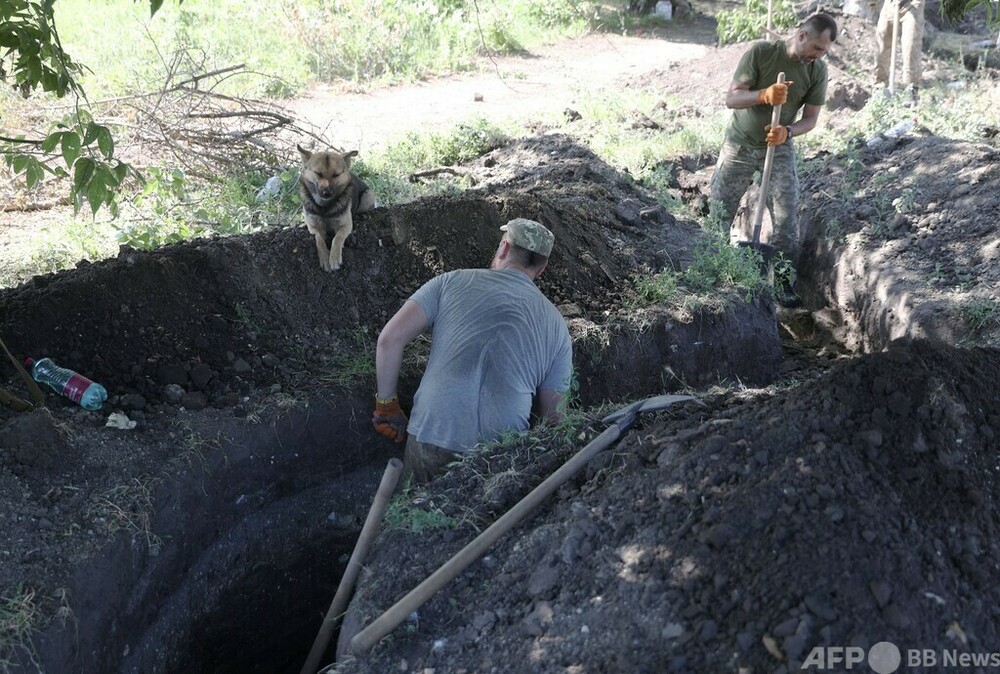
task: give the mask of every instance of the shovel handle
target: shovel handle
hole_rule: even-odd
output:
[[[763,213],[766,206],[770,175],[772,167],[775,147],[768,144],[766,152],[759,193],[753,221],[753,243],[760,243],[760,236],[762,225]],[[781,105],[775,105],[772,110],[771,127],[777,126],[780,122]],[[777,83],[785,83],[786,76],[784,72],[780,72],[777,77]]]

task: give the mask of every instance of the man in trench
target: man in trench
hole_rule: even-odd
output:
[[[505,430],[527,430],[533,409],[540,421],[557,422],[562,418],[561,404],[572,374],[572,346],[564,318],[533,282],[546,268],[555,236],[539,222],[517,217],[500,228],[504,233],[488,269],[465,269],[445,273],[426,283],[413,294],[383,328],[377,340],[376,363],[377,391],[373,425],[380,434],[400,444],[405,439],[403,479],[426,483],[480,443],[498,438]],[[405,346],[429,327],[433,328],[429,361],[417,391],[409,420],[399,406],[397,385]]]
[[[794,266],[798,263],[800,237],[797,213],[799,194],[793,139],[815,129],[821,107],[825,102],[828,77],[826,64],[821,60],[837,37],[837,24],[828,14],[816,13],[805,20],[790,38],[757,42],[742,56],[726,95],[726,106],[734,110],[711,182],[710,213],[712,221],[718,223],[728,231],[741,199],[753,180],[754,174],[762,169],[768,146],[774,146],[770,184],[772,207],[772,232],[768,242]],[[790,284],[779,292],[779,302],[786,305],[795,305],[801,302]],[[770,126],[772,109],[781,104],[780,125]],[[777,80],[779,72],[786,73],[786,82],[778,85]]]

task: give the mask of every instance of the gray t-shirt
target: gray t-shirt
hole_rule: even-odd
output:
[[[448,272],[429,281],[409,298],[420,305],[433,327],[431,351],[426,370],[416,394],[407,430],[419,441],[458,452],[468,451],[479,442],[493,440],[506,430],[527,430],[533,397],[539,388],[563,392],[568,388],[572,372],[572,347],[565,321],[553,305],[524,273],[516,270],[465,269]]]

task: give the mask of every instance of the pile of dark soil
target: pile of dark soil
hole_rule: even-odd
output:
[[[384,671],[509,672],[796,672],[815,646],[870,647],[885,640],[900,648],[971,653],[995,651],[998,640],[997,540],[1000,463],[995,451],[1000,424],[997,407],[1000,354],[996,350],[962,349],[925,342],[896,343],[888,351],[836,363],[825,373],[783,390],[709,393],[703,407],[688,403],[647,420],[591,465],[400,627],[367,658],[342,661],[337,673]],[[461,464],[427,490],[412,509],[434,509],[454,519],[450,528],[412,533],[397,528],[382,535],[346,624],[367,624],[414,587],[571,454],[573,447],[552,437],[552,444],[497,447]]]

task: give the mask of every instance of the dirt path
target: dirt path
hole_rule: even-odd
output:
[[[409,85],[401,85],[364,93],[345,93],[330,87],[319,87],[289,106],[296,116],[327,132],[330,138],[342,147],[357,149],[363,154],[386,144],[389,139],[411,130],[443,130],[465,120],[482,117],[495,121],[535,118],[568,107],[584,93],[591,94],[620,83],[622,79],[636,77],[667,68],[672,64],[703,58],[710,48],[705,45],[674,41],[662,36],[632,37],[610,34],[593,34],[578,39],[542,47],[527,56],[484,60],[479,73],[445,77]]]

